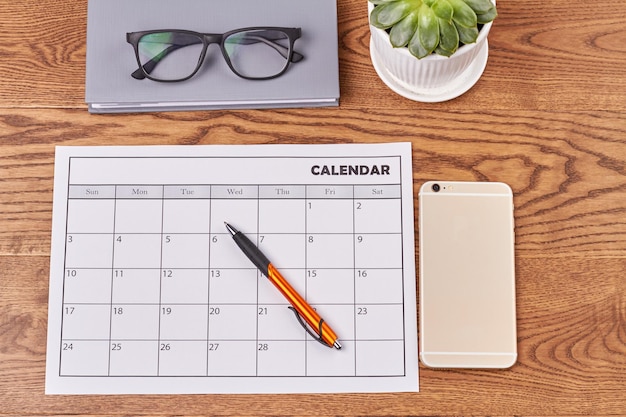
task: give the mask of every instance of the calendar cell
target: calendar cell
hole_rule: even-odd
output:
[[[330,268],[354,268],[354,238],[352,234],[309,234],[307,237],[307,268],[311,269]]]
[[[355,346],[353,341],[342,339],[342,348],[340,351],[332,350],[316,341],[311,340],[307,342],[306,353],[306,372],[307,376],[354,376],[356,371],[354,358]]]
[[[159,334],[159,305],[141,305],[115,304],[112,306],[111,327],[111,338],[122,340],[158,340]]]
[[[109,376],[154,376],[158,375],[158,363],[159,345],[157,341],[125,340],[112,340],[110,344],[110,365]]]
[[[305,261],[305,244],[306,236],[303,234],[260,234],[258,247],[263,252],[276,268],[281,270],[285,269],[304,268],[306,264]]]
[[[165,340],[162,339],[159,344],[159,370],[158,372],[160,376],[204,376],[207,372],[207,341]]]
[[[360,304],[377,303],[397,304],[402,303],[403,273],[402,269],[381,269],[373,268],[371,269],[357,269],[355,283],[355,301]]]
[[[161,319],[160,320],[160,332],[159,336],[161,340],[167,339],[186,340],[206,340],[207,336],[207,322],[209,313],[211,308],[215,309],[215,307],[209,307],[206,305],[178,305],[162,304],[160,308]]]
[[[257,332],[257,306],[252,304],[250,305],[243,305],[211,304],[209,312],[209,340],[215,342],[223,340],[255,340]]]
[[[162,243],[161,264],[163,268],[209,268],[209,234],[168,234],[163,236]]]
[[[239,270],[233,269],[211,269],[210,273],[209,304],[256,304],[257,298],[257,275],[258,273],[256,269],[243,269]]]
[[[116,187],[112,185],[70,185],[68,189],[68,200],[77,200],[81,199],[92,200],[115,199],[116,195]]]
[[[114,249],[114,260],[113,265],[115,269],[134,268],[161,268],[161,234],[119,234],[115,236]]]
[[[226,269],[230,268],[237,269],[248,268],[257,270],[255,267],[237,246],[233,241],[230,235],[226,234],[216,234],[211,236],[210,240],[209,259],[210,259],[209,264],[212,269]]]
[[[312,304],[318,303],[341,304],[354,304],[354,271],[349,269],[329,269],[323,268],[321,269],[311,269],[307,270],[307,301]],[[330,287],[333,291],[327,291]]]
[[[166,200],[174,200],[179,199],[189,201],[199,199],[207,201],[211,198],[211,186],[207,185],[165,185],[163,188],[163,198]]]
[[[353,233],[353,220],[354,212],[352,199],[335,199],[331,200],[313,199],[308,199],[307,204],[306,216],[307,222],[307,233]]]
[[[213,234],[218,232],[227,233],[223,222],[226,222],[235,225],[237,229],[247,234],[253,234],[257,232],[258,201],[256,199],[256,193],[249,192],[248,195],[255,196],[247,199],[234,197],[230,198],[225,198],[213,199],[211,203],[210,229]]]
[[[118,200],[116,204],[115,217],[115,233],[161,233],[162,229],[162,200]]]
[[[113,233],[114,229],[114,200],[91,200],[84,199],[80,200],[68,200],[68,215],[67,232],[71,234],[78,233]]]
[[[402,340],[404,335],[403,322],[403,312],[402,305],[368,304],[357,304],[355,307],[356,323],[356,337],[360,340]]]
[[[87,268],[111,268],[113,260],[113,235],[107,234],[68,234],[67,238],[65,263],[66,269]]]
[[[305,202],[303,198],[289,200],[284,198],[273,200],[259,200],[259,234],[276,233],[304,233],[306,225],[305,212]]]
[[[259,304],[258,309],[258,338],[265,340],[305,340],[305,331],[296,318],[293,311],[286,305],[267,305]]]
[[[110,326],[110,306],[106,305],[70,304],[65,303],[63,309],[63,317],[62,338],[66,340],[79,339],[104,340],[108,339]]]
[[[375,185],[354,185],[354,196],[355,200],[366,199],[401,199],[401,184],[377,184]]]
[[[110,269],[67,269],[65,273],[64,284],[64,303],[85,303],[89,304],[96,303],[109,303],[111,299],[111,285],[112,275]]]
[[[306,187],[307,199],[324,200],[352,200],[354,197],[354,185],[347,185],[327,184],[325,185],[309,185]]]
[[[119,269],[113,270],[112,285],[112,296],[109,301],[116,304],[139,303],[147,303],[158,304],[160,297],[160,269],[132,269]]]
[[[258,273],[259,278],[258,285],[258,304],[281,304],[288,305],[288,302],[282,294],[278,290],[271,281],[264,276]],[[305,271],[304,269],[281,269],[280,272],[290,285],[300,294],[304,297],[306,296]]]
[[[210,201],[205,199],[176,199],[174,200],[165,200],[163,203],[163,234],[180,233],[209,233],[210,205]]]
[[[401,211],[401,199],[357,199],[354,203],[354,227],[355,233],[400,233],[402,226],[400,217],[396,216],[389,216],[389,213],[396,213]]]
[[[321,317],[325,319],[331,327],[337,334],[341,341],[342,345],[347,341],[354,340],[355,336],[355,311],[354,304],[310,304],[319,313]],[[307,340],[312,340],[311,336],[307,335]]]
[[[109,340],[100,341],[78,340],[63,340],[61,348],[61,358],[60,375],[65,376],[107,376],[109,371],[108,369],[109,363]]]
[[[233,200],[252,200],[257,201],[259,197],[259,185],[252,185],[232,184],[230,185],[213,185],[211,188],[211,195],[214,201],[222,199]]]
[[[160,285],[161,287],[161,302],[165,304],[196,304],[207,303],[209,292],[209,272],[205,269],[164,269],[160,271],[161,275]]]
[[[258,346],[256,340],[242,341],[223,340],[216,342],[209,342],[207,350],[208,352],[208,375],[213,376],[256,376],[256,364],[257,350]]]
[[[355,266],[358,268],[402,268],[402,238],[400,234],[358,234],[354,236],[355,242]]]
[[[305,346],[304,342],[265,340],[259,339],[257,346],[258,376],[304,376],[306,367]]]
[[[358,376],[401,376],[405,374],[404,351],[404,345],[402,340],[395,340],[391,341],[358,341],[356,344],[356,372]]]
[[[144,185],[118,185],[116,188],[116,197],[118,201],[127,200],[163,200],[164,185]]]

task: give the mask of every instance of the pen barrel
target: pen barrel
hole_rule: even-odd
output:
[[[337,340],[337,336],[331,328],[311,306],[300,296],[271,263],[268,266],[268,272],[267,277],[277,288],[290,303],[311,328],[317,333],[326,344],[332,347]],[[321,335],[320,332],[320,321],[321,323]]]

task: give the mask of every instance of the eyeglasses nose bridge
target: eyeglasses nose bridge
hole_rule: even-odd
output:
[[[206,45],[213,44],[213,43],[217,44],[221,44],[223,38],[223,34],[203,34],[204,41]]]

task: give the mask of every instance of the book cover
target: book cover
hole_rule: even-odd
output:
[[[86,101],[91,113],[102,113],[233,108],[317,107],[338,105],[339,91],[336,0],[305,1],[301,0],[230,0],[226,1],[206,0],[88,0],[86,83]],[[252,27],[273,27],[300,28],[301,35],[294,43],[294,51],[304,57],[296,62],[292,60],[284,73],[274,79],[250,80],[236,75],[226,62],[218,44],[208,44],[205,58],[197,73],[187,80],[176,82],[160,82],[149,79],[135,79],[131,75],[140,68],[133,46],[127,42],[127,33],[166,29],[192,31],[205,34],[221,34],[238,29]]]

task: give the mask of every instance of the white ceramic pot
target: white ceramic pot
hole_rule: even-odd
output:
[[[492,25],[492,21],[481,28],[476,43],[461,46],[450,58],[433,54],[419,60],[411,54],[406,47],[395,48],[391,45],[388,32],[370,25],[371,38],[370,43],[370,53],[373,65],[379,76],[387,86],[397,93],[412,100],[427,102],[436,102],[448,100],[459,96],[467,91],[478,81],[486,66],[488,54],[488,46],[487,37]],[[368,1],[368,17],[374,6]]]

